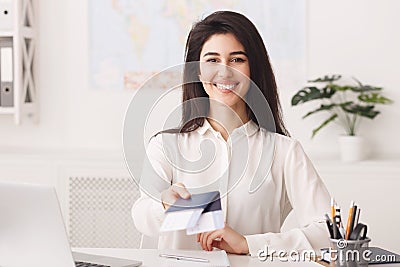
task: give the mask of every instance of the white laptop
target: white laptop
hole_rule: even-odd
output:
[[[5,267],[45,266],[54,267],[93,266],[130,267],[139,266],[143,263],[137,261],[91,255],[71,252],[65,228],[56,193],[54,188],[45,186],[21,184],[9,183],[0,183],[0,266]]]

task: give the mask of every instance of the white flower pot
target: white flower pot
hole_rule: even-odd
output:
[[[339,139],[340,152],[342,161],[347,162],[351,162],[360,161],[366,158],[366,154],[365,143],[363,138],[359,136],[340,136]]]

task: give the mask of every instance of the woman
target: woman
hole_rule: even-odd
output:
[[[137,229],[145,235],[157,235],[164,216],[164,212],[178,197],[187,198],[199,187],[205,188],[215,186],[222,192],[221,202],[224,213],[225,228],[189,237],[183,230],[159,235],[159,248],[197,249],[211,250],[216,247],[231,253],[257,255],[258,251],[266,246],[270,250],[297,250],[318,249],[328,245],[328,234],[321,215],[329,211],[329,194],[314,168],[298,142],[288,137],[288,132],[283,124],[275,79],[263,41],[254,25],[243,15],[228,11],[222,11],[213,13],[193,26],[186,43],[185,61],[187,65],[184,70],[183,103],[189,103],[183,106],[182,123],[178,129],[162,132],[151,139],[147,149],[148,159],[155,172],[167,182],[169,187],[160,189],[161,203],[143,193],[133,206],[133,218]],[[182,171],[193,162],[204,156],[200,144],[204,145],[205,140],[212,141],[215,157],[209,165],[196,171]],[[182,165],[178,167],[167,158],[172,154],[165,151],[165,139],[172,136],[183,158],[174,160]],[[280,229],[288,214],[293,208],[299,227],[283,233]],[[206,99],[206,102],[190,102],[197,99]],[[271,116],[263,115],[269,108]],[[269,107],[262,106],[263,100]]]

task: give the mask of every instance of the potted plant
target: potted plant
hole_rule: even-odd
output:
[[[341,148],[341,153],[343,161],[353,161],[360,160],[364,157],[365,151],[362,142],[362,138],[356,135],[358,127],[363,118],[373,119],[380,113],[376,108],[376,104],[389,104],[393,101],[385,97],[381,94],[382,88],[363,84],[354,77],[354,85],[341,85],[338,81],[343,77],[340,75],[325,75],[324,77],[309,81],[309,85],[301,89],[292,97],[291,104],[294,106],[311,101],[318,101],[321,103],[319,107],[309,112],[303,116],[303,119],[319,112],[325,112],[330,115],[319,126],[312,131],[312,138],[323,128],[333,122],[338,123],[344,130],[346,135],[339,138]]]

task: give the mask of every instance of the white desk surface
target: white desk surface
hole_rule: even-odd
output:
[[[142,261],[143,265],[140,267],[155,267],[162,266],[163,262],[162,261],[163,259],[159,257],[159,251],[156,249],[118,249],[82,248],[74,248],[73,251],[92,254],[115,257]],[[273,262],[269,261],[262,262],[258,258],[254,257],[247,256],[241,255],[234,255],[228,254],[229,259],[231,267],[235,267],[272,266],[290,266],[294,265],[293,262],[281,262],[275,259]],[[319,264],[314,262],[297,262],[296,266],[308,266],[323,267]],[[190,266],[190,263],[187,264]]]
[[[73,251],[91,254],[108,256],[113,257],[137,260],[144,262],[141,267],[155,267],[162,266],[162,258],[159,257],[159,251],[156,249],[125,249],[103,248],[74,248]],[[309,266],[322,267],[324,266],[314,262],[284,262],[277,260],[261,262],[258,258],[249,256],[228,254],[229,261],[231,267],[250,267],[265,266],[297,266],[305,267]],[[400,264],[395,263],[390,264],[368,265],[374,267],[400,267]]]

